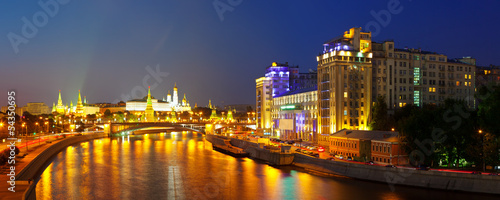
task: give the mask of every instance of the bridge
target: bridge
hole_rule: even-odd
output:
[[[104,129],[104,132],[110,135],[113,134],[130,134],[140,130],[158,130],[166,132],[181,131],[187,131],[199,133],[203,134],[208,133],[213,133],[218,130],[229,127],[244,127],[248,129],[255,130],[257,126],[253,123],[238,123],[208,122],[181,122],[177,123],[167,122],[119,122],[115,123],[94,123],[85,125],[90,128],[97,127]]]

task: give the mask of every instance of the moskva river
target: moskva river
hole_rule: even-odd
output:
[[[51,164],[46,168],[37,184],[36,191],[37,199],[60,199],[64,200],[75,199],[129,199],[133,200],[152,199],[234,199],[238,200],[251,199],[305,199],[318,200],[329,199],[342,200],[375,199],[386,200],[415,199],[420,200],[443,199],[498,199],[495,196],[398,186],[391,188],[388,184],[364,181],[292,167],[273,167],[262,162],[246,158],[235,158],[212,150],[211,144],[201,136],[178,132],[179,133],[164,133],[100,139],[69,146],[52,159]]]

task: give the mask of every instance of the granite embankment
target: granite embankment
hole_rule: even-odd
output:
[[[23,199],[28,199],[32,200],[36,199],[36,194],[35,187],[40,175],[48,164],[52,157],[56,155],[62,150],[67,147],[74,144],[90,140],[101,138],[108,137],[108,135],[103,133],[98,133],[94,134],[90,134],[86,135],[74,136],[63,139],[63,140],[53,144],[38,155],[16,175],[16,180],[25,182],[29,180],[36,180],[31,182],[28,188],[23,195]]]
[[[306,168],[329,173],[333,173],[353,178],[387,183],[389,186],[394,185],[399,185],[414,186],[426,188],[459,191],[485,193],[496,194],[500,194],[500,176],[477,175],[460,173],[418,170],[407,168],[393,168],[381,166],[363,165],[353,163],[333,161],[321,159],[295,153],[293,165]]]
[[[382,166],[377,166],[327,160],[296,153],[290,154],[282,154],[259,148],[259,144],[234,138],[228,138],[219,136],[207,135],[207,140],[213,143],[223,143],[224,140],[231,140],[231,145],[241,148],[250,153],[251,157],[266,161],[270,164],[275,165],[283,165],[290,164],[312,170],[342,175],[348,177],[364,180],[374,181],[386,183],[390,186],[397,185],[413,186],[425,188],[484,193],[495,194],[500,194],[500,176],[477,175],[471,174],[449,172],[417,170],[410,168],[393,168]]]

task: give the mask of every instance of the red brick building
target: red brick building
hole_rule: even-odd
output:
[[[330,135],[329,140],[330,144],[329,151],[333,154],[339,154],[348,157],[352,157],[356,160],[361,161],[374,161],[375,163],[382,164],[403,165],[408,163],[408,155],[400,150],[400,145],[398,132],[382,131],[348,130],[344,129]]]

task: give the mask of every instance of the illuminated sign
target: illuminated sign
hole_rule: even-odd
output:
[[[285,105],[280,107],[282,111],[283,110],[292,110],[296,109],[296,106],[294,105]]]

